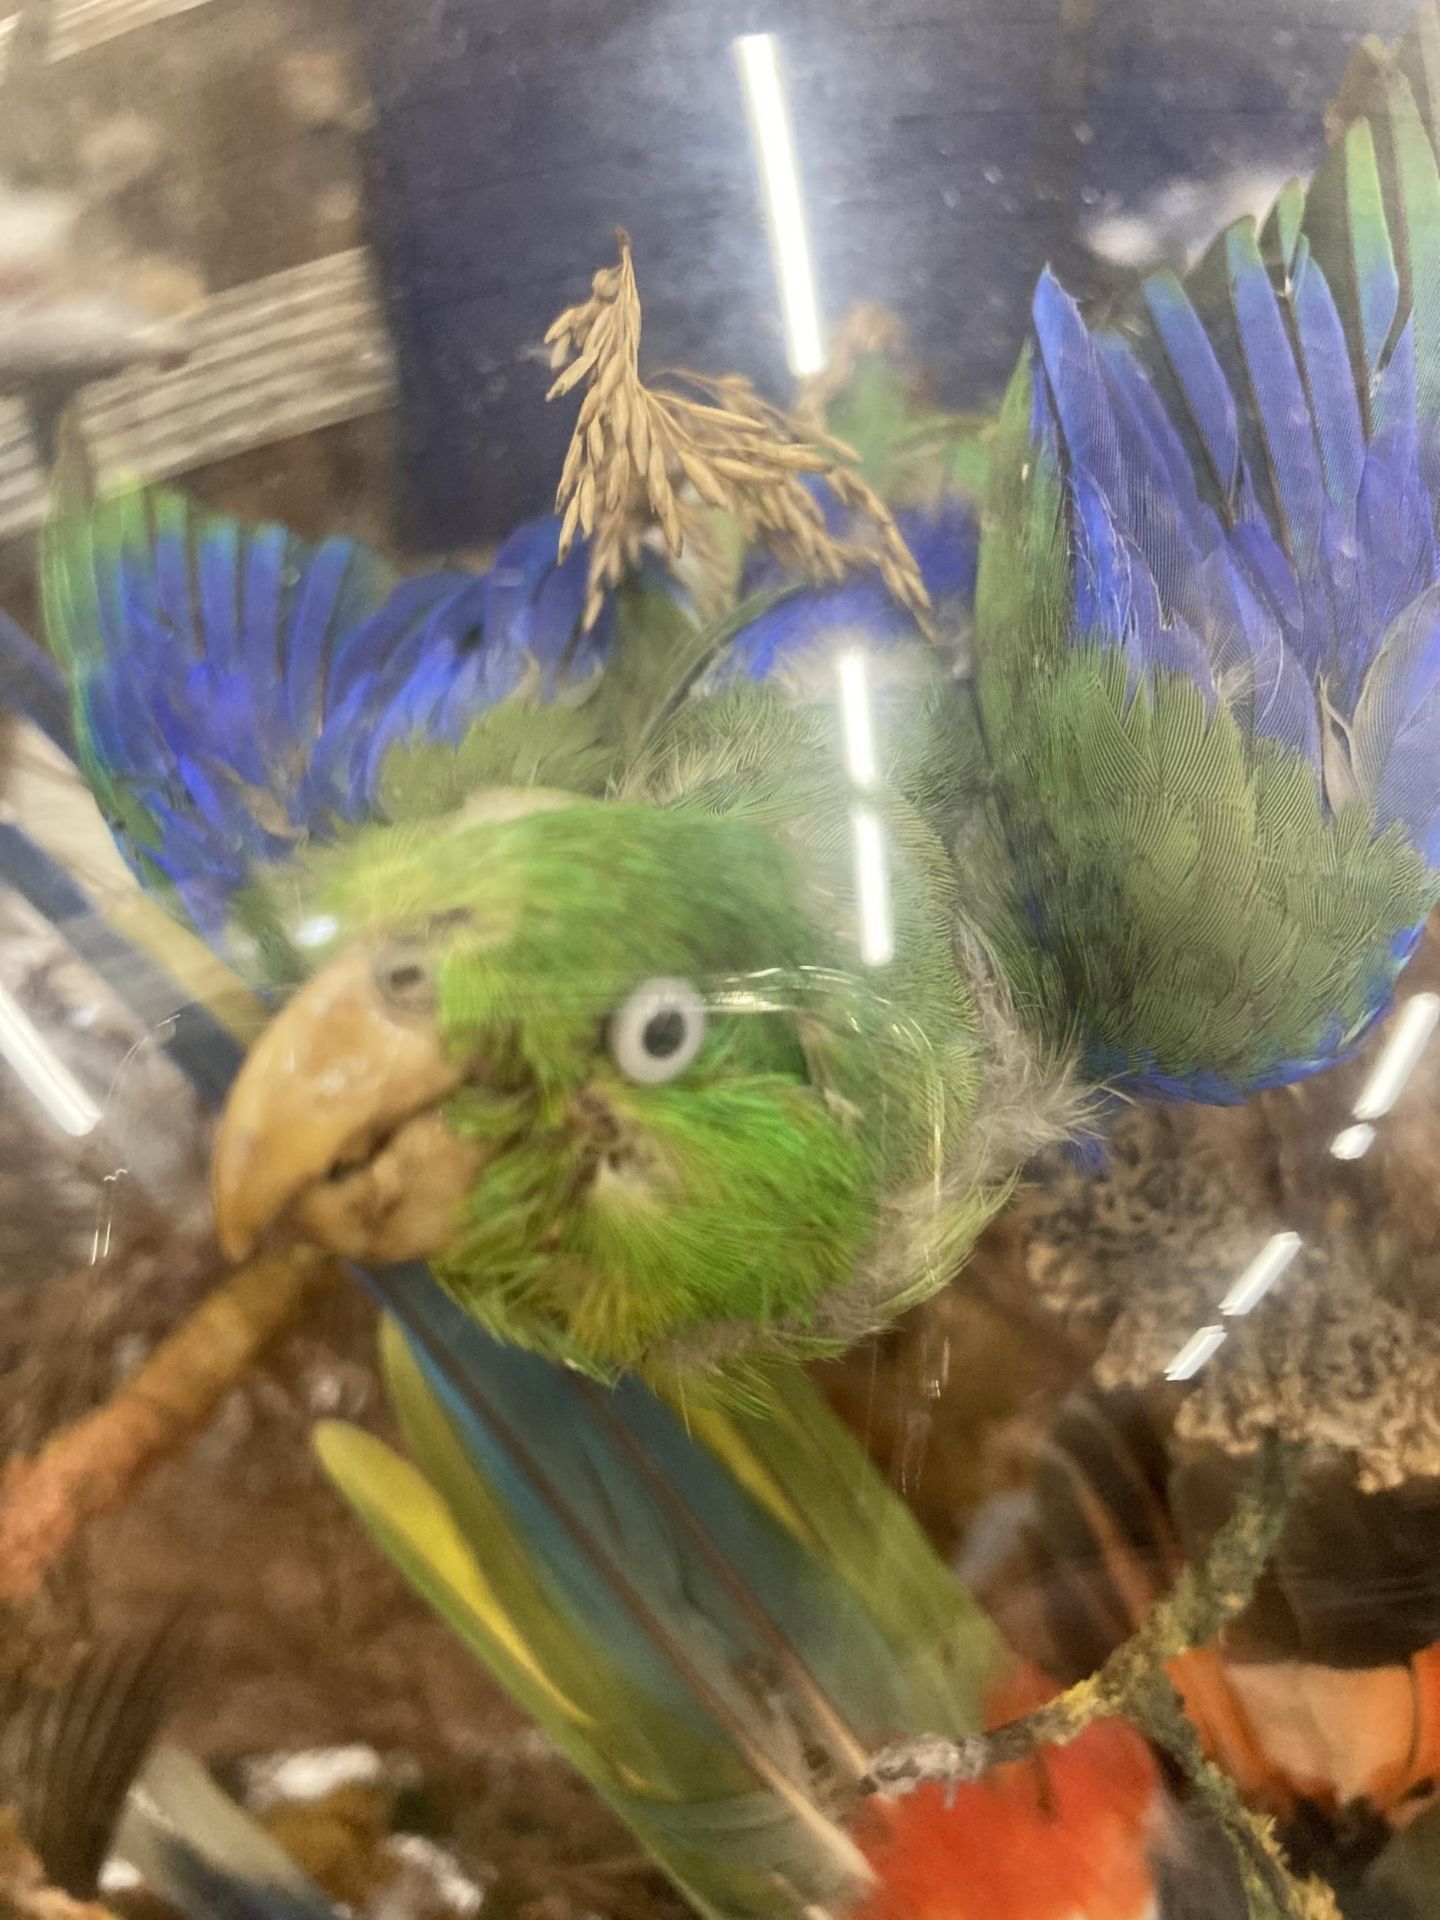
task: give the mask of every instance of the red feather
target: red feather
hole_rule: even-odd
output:
[[[952,1790],[929,1786],[898,1800],[869,1799],[852,1818],[851,1833],[878,1875],[878,1884],[848,1920],[1137,1920],[1154,1909],[1155,1889],[1147,1859],[1149,1837],[1162,1801],[1156,1762],[1142,1738],[1121,1721],[1097,1723],[1069,1745],[1046,1748],[1031,1760],[996,1769],[980,1783]],[[1032,1668],[1025,1668],[993,1703],[992,1722],[1012,1718],[1052,1696],[1056,1689]]]

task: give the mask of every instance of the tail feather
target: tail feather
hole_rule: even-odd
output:
[[[733,1412],[696,1415],[694,1433],[638,1386],[610,1392],[493,1344],[456,1308],[426,1292],[424,1352],[417,1354],[392,1324],[384,1343],[392,1396],[423,1478],[366,1436],[330,1425],[317,1438],[325,1466],[390,1551],[707,1912],[777,1914],[850,1904],[871,1873],[841,1817],[869,1754],[899,1730],[978,1725],[982,1690],[1003,1657],[990,1625],[933,1559],[911,1520],[870,1472],[797,1374],[771,1417]]]
[[[129,1787],[166,1714],[186,1647],[186,1636],[175,1617],[168,1617],[150,1634],[92,1650],[60,1689],[49,1689],[18,1678],[0,1691],[0,1800],[14,1807],[26,1840],[42,1864],[50,1882],[81,1901],[93,1897]]]
[[[116,1852],[140,1875],[146,1886],[191,1920],[339,1920],[336,1908],[269,1835],[218,1787],[194,1756],[164,1745],[154,1752],[134,1787],[116,1839]]]
[[[0,1802],[12,1807],[49,1884],[81,1902],[94,1899],[105,1862],[118,1857],[137,1872],[147,1887],[191,1920],[340,1920],[334,1907],[256,1823],[217,1787],[196,1759],[172,1747],[154,1746],[189,1654],[192,1638],[183,1617],[170,1613],[149,1633],[93,1649],[61,1687],[52,1689],[17,1677],[0,1689]]]

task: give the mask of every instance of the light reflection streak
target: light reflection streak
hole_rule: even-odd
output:
[[[1427,992],[1413,995],[1406,1003],[1396,1021],[1352,1111],[1357,1121],[1372,1121],[1386,1114],[1397,1100],[1440,1021],[1440,995]]]
[[[0,1051],[24,1086],[42,1106],[51,1120],[71,1138],[82,1138],[92,1133],[102,1119],[101,1109],[58,1056],[10,992],[0,984]]]
[[[1422,992],[1409,997],[1394,1022],[1374,1066],[1352,1108],[1353,1122],[1337,1132],[1329,1145],[1330,1156],[1340,1161],[1357,1161],[1367,1153],[1377,1137],[1373,1122],[1389,1113],[1401,1095],[1440,1022],[1440,993]],[[1231,1318],[1249,1313],[1261,1302],[1294,1259],[1302,1244],[1301,1237],[1291,1230],[1275,1234],[1231,1285],[1220,1305],[1220,1314]],[[1164,1371],[1171,1381],[1190,1380],[1213,1355],[1227,1336],[1224,1327],[1215,1324],[1198,1330],[1179,1350]]]
[[[1165,1368],[1165,1377],[1173,1382],[1187,1381],[1195,1376],[1203,1365],[1211,1358],[1227,1338],[1226,1330],[1218,1324],[1212,1324],[1197,1331],[1180,1349]]]
[[[1260,1302],[1292,1262],[1302,1246],[1301,1236],[1292,1230],[1275,1234],[1236,1279],[1220,1304],[1220,1314],[1233,1317],[1247,1314]]]
[[[885,966],[893,959],[895,948],[888,857],[884,826],[878,814],[869,806],[857,805],[851,810],[856,898],[859,922],[860,959],[868,966]]]
[[[773,34],[751,34],[736,38],[735,48],[748,107],[772,241],[790,370],[798,379],[820,372],[827,362],[819,315],[792,127],[779,62],[777,37]]]
[[[842,729],[847,766],[852,785],[861,792],[872,791],[879,783],[867,658],[861,651],[853,650],[840,655],[837,661]]]
[[[1330,1153],[1336,1159],[1346,1161],[1358,1160],[1368,1151],[1376,1137],[1376,1129],[1366,1121],[1346,1127],[1336,1134],[1330,1145]]]

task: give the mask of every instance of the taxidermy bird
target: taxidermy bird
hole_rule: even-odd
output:
[[[985,456],[978,559],[961,458],[912,419],[881,434],[894,484],[871,552],[855,534],[857,484],[846,465],[716,382],[724,407],[688,415],[637,382],[627,258],[557,327],[579,356],[558,385],[593,377],[567,476],[568,517],[520,529],[485,574],[399,578],[369,553],[202,513],[172,494],[61,490],[45,540],[46,630],[70,680],[83,765],[135,869],[257,978],[294,989],[238,1080],[215,1151],[219,1231],[236,1256],[277,1226],[366,1261],[424,1260],[486,1329],[599,1376],[694,1381],[847,1345],[949,1279],[1035,1149],[1093,1123],[1093,1090],[1228,1102],[1320,1070],[1352,1049],[1385,1006],[1436,894],[1440,644],[1435,521],[1440,393],[1440,208],[1429,91],[1412,88],[1440,34],[1427,10],[1393,58],[1371,50],[1315,184],[1225,233],[1189,281],[1155,276],[1116,329],[1096,333],[1048,272],[1035,293],[1031,334]],[[775,473],[814,475],[783,559],[828,558],[827,584],[768,577],[752,552],[716,618],[644,559],[625,573],[601,505],[640,469],[663,524],[687,478],[745,545],[774,541]],[[677,420],[744,425],[748,482],[683,452]]]
[[[1322,1069],[1354,1046],[1386,1003],[1435,893],[1435,278],[1440,212],[1426,71],[1440,30],[1427,12],[1394,58],[1367,51],[1316,186],[1228,233],[1191,280],[1153,279],[1115,331],[1094,333],[1049,276],[1036,293],[1033,333],[988,453],[972,623],[965,613],[975,534],[952,473],[899,524],[935,605],[929,637],[869,575],[816,588],[742,565],[733,603],[711,620],[670,584],[638,569],[586,627],[593,559],[553,522],[521,531],[488,575],[402,581],[343,541],[311,549],[275,528],[244,529],[164,495],[61,496],[47,543],[47,626],[71,679],[87,770],[137,870],[258,978],[295,990],[241,1075],[216,1155],[221,1228],[236,1252],[278,1224],[364,1259],[429,1258],[473,1324],[590,1372],[685,1380],[845,1343],[947,1278],[1033,1148],[1087,1124],[1090,1088],[1224,1101]]]
[[[420,1471],[359,1430],[327,1425],[318,1439],[323,1461],[389,1553],[705,1912],[815,1920],[948,1920],[1014,1911],[1025,1920],[1131,1920],[1180,1872],[1195,1877],[1194,1834],[1137,1733],[1110,1723],[953,1796],[938,1787],[893,1803],[863,1789],[869,1751],[886,1739],[936,1725],[958,1732],[1030,1708],[1052,1691],[1038,1672],[1017,1660],[797,1368],[761,1411],[693,1412],[688,1424],[633,1380],[614,1392],[488,1336],[423,1273],[393,1270],[370,1280],[398,1317],[384,1337],[392,1394]],[[186,1756],[161,1748],[140,1775],[115,1844],[120,1857],[182,1913],[248,1920],[312,1920],[330,1905]],[[95,916],[72,885],[38,901],[110,986],[142,1018],[167,1001],[163,967],[184,956],[178,927],[154,957],[96,935]],[[199,1010],[186,1044],[174,1033],[164,1041],[201,1096],[215,1101],[227,1067],[226,1033]],[[1231,1874],[1223,1850],[1208,1861],[1209,1914],[1228,1912]],[[25,842],[0,835],[0,868],[23,881]]]

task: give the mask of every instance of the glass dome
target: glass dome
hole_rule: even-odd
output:
[[[1440,1902],[1440,1365],[1432,1172],[1440,971],[1428,926],[1440,872],[1440,11],[1405,0],[1050,5],[507,6],[504,0],[28,0],[0,28],[0,1905],[24,1915],[493,1916],[495,1920],[1140,1920],[1143,1915],[1425,1920]]]

